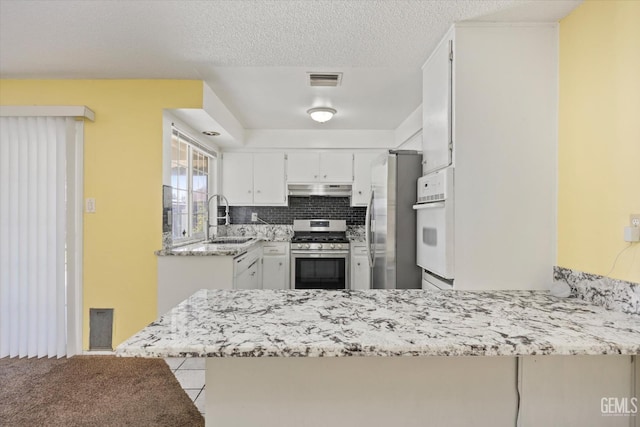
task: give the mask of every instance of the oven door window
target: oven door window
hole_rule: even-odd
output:
[[[346,289],[346,258],[295,258],[295,289]]]

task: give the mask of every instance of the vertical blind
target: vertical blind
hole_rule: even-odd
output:
[[[74,136],[74,119],[63,117],[0,117],[0,357],[61,357],[66,354],[67,342],[65,241],[66,237],[66,146]]]

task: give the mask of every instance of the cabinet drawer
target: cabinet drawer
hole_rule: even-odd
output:
[[[366,256],[367,254],[367,250],[366,245],[360,245],[356,246],[352,246],[352,254],[355,256]]]
[[[263,255],[265,256],[276,255],[286,255],[287,251],[287,244],[281,244],[277,245],[273,244],[265,244],[263,247]]]

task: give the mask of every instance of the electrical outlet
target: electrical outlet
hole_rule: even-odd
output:
[[[95,213],[96,211],[96,203],[95,198],[87,198],[85,202],[85,207],[86,213]]]
[[[252,222],[256,222],[258,220],[258,216],[256,212],[252,212],[251,215],[251,220]]]
[[[640,214],[631,214],[630,217],[630,225],[634,227],[640,227]]]

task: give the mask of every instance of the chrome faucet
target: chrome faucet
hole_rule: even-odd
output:
[[[221,219],[225,219],[225,225],[230,225],[229,206],[228,200],[224,195],[220,194],[214,194],[208,198],[207,203],[207,211],[205,233],[205,241],[209,241],[209,234],[211,225],[210,222],[210,203],[213,198],[219,198],[223,200],[225,204],[225,215],[220,217],[216,216],[216,226],[217,224],[217,220]]]

